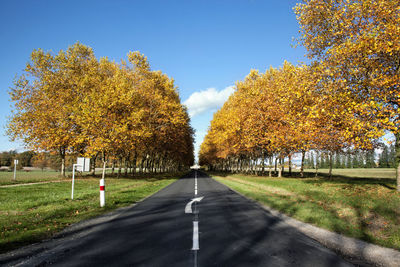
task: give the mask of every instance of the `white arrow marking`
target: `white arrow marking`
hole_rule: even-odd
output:
[[[199,202],[205,197],[197,197],[199,198],[195,198],[190,201],[185,207],[185,213],[192,213],[192,204],[195,202]]]
[[[198,223],[199,222],[195,221],[193,223],[193,241],[192,250],[199,250],[199,236],[198,227]]]

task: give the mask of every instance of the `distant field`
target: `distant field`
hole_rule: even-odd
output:
[[[173,176],[169,175],[159,175],[158,178],[140,178],[130,179],[122,178],[118,179],[114,178],[106,178],[106,208],[99,208],[99,179],[93,178],[77,179],[75,185],[75,193],[74,200],[70,200],[71,190],[71,182],[67,181],[56,183],[49,183],[36,185],[0,188],[0,252],[8,251],[24,245],[39,241],[49,237],[71,224],[103,213],[119,207],[130,205],[155,192],[176,180],[178,175]],[[49,173],[47,178],[51,179],[53,176]]]
[[[340,175],[328,180],[326,176],[316,178],[264,177],[236,174],[212,173],[214,178],[230,187],[247,196],[297,219],[323,228],[384,246],[400,250],[400,194],[396,190],[396,181],[393,177],[394,170],[388,169],[355,169],[343,170],[333,170]]]

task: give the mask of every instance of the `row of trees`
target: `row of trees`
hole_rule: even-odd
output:
[[[61,173],[65,175],[65,159],[67,154],[82,155],[95,158],[102,158],[104,168],[107,162],[123,162],[135,171],[137,165],[147,166],[147,171],[173,171],[193,165],[193,130],[190,125],[190,120],[185,106],[181,104],[178,92],[173,80],[159,71],[152,71],[146,57],[138,52],[128,52],[128,62],[117,63],[104,58],[99,60],[95,57],[92,49],[77,42],[65,51],[54,54],[40,50],[34,50],[23,74],[16,79],[10,94],[15,107],[8,125],[8,133],[13,140],[18,139],[22,140],[28,148],[38,152],[46,152],[57,153],[61,160]]]
[[[334,153],[332,161],[332,168],[393,168],[397,167],[396,164],[396,154],[395,150],[394,145],[388,146],[385,145],[383,150],[381,154],[377,157],[374,150],[364,151],[355,151],[343,153]],[[311,151],[306,153],[306,156],[304,162],[305,168],[313,169],[320,168],[329,168],[329,158],[328,154]]]
[[[9,166],[7,167],[13,166],[14,159],[18,159],[21,166],[32,166],[35,153],[32,151],[25,151],[21,153],[17,153],[17,151],[13,150],[9,151],[6,151],[0,152],[0,166]]]
[[[209,130],[200,149],[200,158],[201,164],[207,164],[220,169],[237,170],[249,170],[257,171],[256,166],[264,166],[268,158],[269,166],[273,165],[273,160],[283,166],[285,158],[289,158],[289,166],[291,166],[291,158],[294,153],[302,152],[302,176],[303,172],[305,153],[312,149],[328,155],[331,167],[334,153],[346,150],[352,147],[372,149],[375,144],[374,139],[366,136],[379,137],[382,131],[368,125],[368,121],[364,121],[361,117],[347,116],[349,111],[356,112],[353,102],[341,96],[323,90],[322,83],[318,78],[319,72],[318,66],[295,66],[287,62],[280,69],[271,68],[264,73],[253,70],[244,80],[236,83],[236,90],[219,111],[215,113]]]
[[[10,170],[14,165],[14,159],[20,160],[17,166],[17,169],[23,169],[23,167],[35,167],[41,169],[42,171],[50,169],[53,170],[58,170],[61,164],[61,160],[58,154],[47,152],[42,152],[38,153],[33,151],[26,151],[19,153],[15,151],[6,151],[0,153],[0,167],[10,167],[7,169]],[[126,177],[130,173],[135,173],[134,167],[140,173],[161,171],[161,166],[156,164],[157,163],[148,161],[138,162],[137,166],[131,165],[131,162],[125,160],[121,161],[114,157],[107,157],[110,161],[108,165],[111,170],[112,176],[116,173],[119,177],[124,172]],[[76,153],[68,153],[65,158],[66,169],[70,171],[72,170],[72,165],[76,162],[76,158],[80,155]],[[102,158],[98,157],[91,161],[92,169],[92,175],[95,175],[95,168],[99,168],[103,166]],[[8,170],[5,168],[1,169],[4,170]]]
[[[213,168],[232,170],[258,170],[255,166],[264,166],[267,159],[283,163],[285,156],[290,160],[294,152],[302,153],[302,174],[305,152],[315,150],[328,154],[330,169],[333,166],[333,154],[351,149],[372,150],[378,143],[378,139],[388,131],[392,131],[395,137],[396,161],[400,159],[400,135],[398,110],[400,102],[400,2],[391,0],[368,1],[364,0],[337,0],[333,1],[317,0],[305,0],[295,8],[300,26],[301,37],[299,41],[307,50],[311,61],[309,65],[294,66],[286,61],[279,69],[271,68],[264,73],[252,70],[244,81],[237,82],[235,92],[215,115],[200,150],[200,163]],[[398,188],[400,191],[400,175],[398,175]]]
[[[39,168],[43,170],[48,169],[58,170],[60,166],[61,160],[57,154],[47,152],[37,153],[33,151],[26,151],[19,153],[16,150],[6,151],[0,153],[0,167],[8,167],[9,171],[11,167],[14,167],[14,161],[16,158],[19,162],[16,169],[23,169],[23,167],[35,167]],[[71,165],[76,162],[76,157],[70,157],[66,156],[66,165]],[[2,170],[7,170],[6,168]]]

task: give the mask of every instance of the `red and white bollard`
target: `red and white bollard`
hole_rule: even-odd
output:
[[[100,179],[100,207],[104,207],[105,205],[105,183],[104,179]]]

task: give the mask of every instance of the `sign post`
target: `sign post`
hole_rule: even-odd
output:
[[[16,167],[19,161],[16,159],[14,161],[14,177],[13,178],[15,182],[16,179]]]
[[[75,171],[75,167],[78,171],[85,172],[90,171],[90,158],[84,158],[78,157],[77,162],[77,164],[73,164],[72,177],[72,184],[71,199],[73,199],[74,195],[74,189]]]

